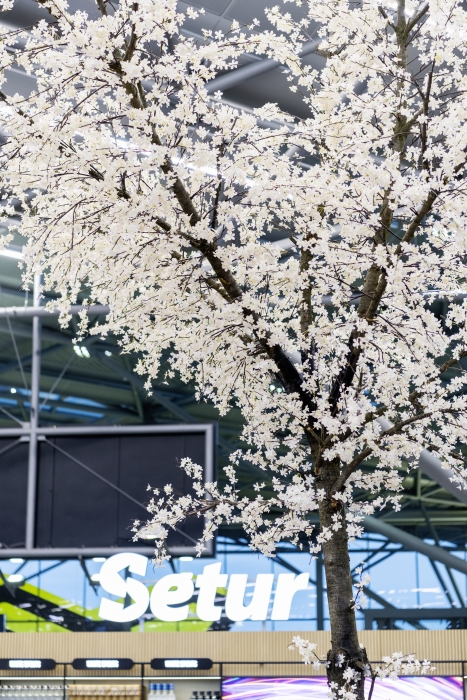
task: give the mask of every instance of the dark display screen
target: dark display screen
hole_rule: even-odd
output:
[[[151,540],[132,541],[132,526],[135,519],[145,523],[149,516],[144,507],[153,495],[147,490],[148,485],[160,489],[170,482],[176,492],[183,494],[193,493],[191,480],[179,466],[182,459],[186,457],[205,467],[207,443],[205,430],[186,432],[181,425],[179,431],[136,433],[125,432],[109,434],[60,434],[55,436],[48,431],[38,444],[37,487],[35,522],[35,548],[125,548],[152,546]],[[0,443],[0,542],[7,547],[24,547],[28,474],[28,444],[11,438],[1,438]],[[193,518],[168,533],[168,548],[184,548],[193,546],[202,533],[204,522],[202,518]],[[1,453],[11,443],[11,448]],[[206,476],[212,480],[212,473]]]

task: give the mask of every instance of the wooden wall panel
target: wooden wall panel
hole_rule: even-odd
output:
[[[312,632],[308,633],[296,632],[237,632],[111,633],[20,633],[0,635],[0,658],[52,658],[61,663],[69,663],[75,658],[131,658],[136,662],[149,662],[152,658],[163,657],[174,658],[207,657],[215,662],[222,662],[224,675],[313,675],[317,673],[311,667],[296,663],[300,660],[297,652],[287,650],[294,633],[318,643],[317,651],[324,656],[330,644],[330,632]],[[359,636],[367,649],[371,661],[377,661],[395,651],[414,654],[421,659],[427,658],[434,661],[467,660],[467,630],[444,630],[440,631],[362,631]],[[140,667],[136,666],[133,671],[116,673],[97,671],[78,672],[68,666],[67,675],[88,677],[105,675],[111,677],[140,675]],[[190,676],[197,675],[193,671],[179,672],[154,672],[147,666],[146,675]],[[211,671],[199,671],[200,676],[219,676],[219,667],[216,663]],[[460,673],[459,667],[442,665],[444,673]],[[22,672],[4,672],[0,674],[24,676],[29,674]],[[43,674],[54,676],[56,671]],[[274,665],[264,662],[280,662]]]

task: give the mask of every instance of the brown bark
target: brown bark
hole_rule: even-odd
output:
[[[319,509],[321,528],[332,528],[334,521],[333,516],[339,515],[341,528],[333,532],[332,537],[323,544],[323,552],[331,630],[331,647],[327,656],[328,663],[327,676],[329,683],[335,683],[340,687],[345,686],[344,671],[349,667],[358,673],[357,684],[357,700],[364,700],[364,667],[368,662],[365,649],[360,647],[355,619],[354,600],[346,527],[345,513],[342,503],[332,498],[332,488],[341,470],[338,462],[332,463],[324,463],[316,470],[317,488],[323,488],[327,496],[321,501]]]

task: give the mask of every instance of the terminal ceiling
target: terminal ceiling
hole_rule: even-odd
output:
[[[42,408],[40,418],[42,425],[128,425],[218,421],[218,416],[211,406],[195,400],[193,390],[175,379],[164,385],[154,383],[151,396],[144,388],[144,379],[133,372],[137,358],[133,355],[121,355],[115,338],[99,339],[91,336],[78,346],[73,341],[76,326],[73,318],[67,330],[60,329],[55,319],[42,318],[41,395]],[[398,513],[385,513],[385,520],[420,536],[451,543],[452,548],[464,549],[467,539],[466,506],[418,471],[413,471],[407,478],[402,510]],[[15,423],[11,417],[21,421],[28,421],[31,350],[31,320],[0,318],[0,427],[12,427]],[[289,91],[284,69],[279,66],[266,71],[260,69],[255,77],[234,79],[222,95],[225,100],[244,109],[258,107],[267,102],[278,102],[282,109],[299,117],[307,116],[305,108],[299,97]],[[198,0],[188,5],[204,8],[205,14],[196,20],[190,20],[186,26],[187,34],[201,39],[202,29],[227,30],[233,18],[246,25],[257,17],[265,26],[264,9],[268,4],[265,0]],[[0,260],[0,307],[22,306],[31,301],[31,292],[23,290],[17,258],[1,255]],[[237,447],[241,416],[234,407],[227,416],[219,421],[219,466],[225,463],[226,456],[233,446]],[[2,22],[11,26],[28,26],[48,14],[32,0],[17,0],[13,11],[2,16]],[[27,92],[31,85],[31,79],[18,69],[8,77],[11,92]],[[83,9],[91,15],[96,13],[95,0],[71,0],[72,9]],[[240,476],[246,491],[257,481],[258,475],[244,466]],[[263,59],[258,56],[244,55],[241,66],[258,65]],[[319,67],[324,59],[311,53],[302,60]],[[304,10],[289,3],[287,9],[298,18]],[[16,238],[12,247],[13,255],[20,250],[21,240]],[[280,238],[280,232],[271,232],[269,240]],[[179,1],[179,9],[184,10],[189,3]]]

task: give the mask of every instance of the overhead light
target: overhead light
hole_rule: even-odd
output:
[[[165,535],[165,529],[160,525],[149,525],[144,527],[139,530],[138,534],[138,538],[150,540],[155,539],[164,539]]]
[[[74,351],[79,357],[86,358],[90,358],[90,354],[88,350],[85,346],[81,346],[75,345],[73,347]]]
[[[9,574],[7,581],[10,583],[19,583],[23,581],[24,581],[24,577],[20,574],[11,574],[10,576]]]
[[[16,388],[11,388],[10,391],[10,393],[14,394],[18,392],[17,391]]]
[[[93,557],[92,560],[94,562],[101,563],[106,561],[106,557]]]
[[[22,252],[11,249],[4,249],[0,251],[0,255],[6,257],[8,257],[16,259],[20,259],[24,258]]]
[[[100,574],[96,573],[95,573],[91,575],[91,581],[96,582],[98,583],[100,580]]]
[[[24,563],[24,559],[22,558],[10,558],[10,560],[9,560],[11,563],[20,564]],[[11,393],[16,393],[16,389],[11,391],[13,392]]]
[[[178,559],[181,561],[186,562],[191,562],[195,559],[191,556],[182,556]]]

